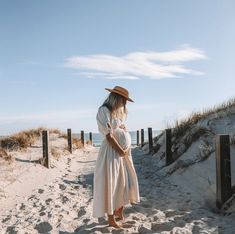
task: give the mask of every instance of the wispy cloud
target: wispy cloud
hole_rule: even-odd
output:
[[[189,75],[202,75],[205,73],[198,71],[185,67],[184,63],[196,60],[206,59],[207,57],[204,51],[200,49],[192,47],[188,45],[182,45],[179,49],[171,51],[163,52],[155,52],[151,51],[143,52],[136,52],[130,53],[124,56],[115,56],[103,54],[99,54],[84,56],[77,56],[66,58],[64,66],[70,68],[77,69],[80,71],[73,74],[88,78],[105,79],[125,79],[134,80],[142,78],[158,79],[171,78],[177,78],[181,77],[186,74]]]

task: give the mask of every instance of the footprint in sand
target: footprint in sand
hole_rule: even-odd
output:
[[[21,207],[20,205],[19,210],[25,210],[26,207],[25,204],[21,203]]]
[[[46,207],[42,205],[40,211],[38,212],[42,212],[46,210]]]
[[[41,216],[45,216],[46,214],[44,211],[38,214]]]
[[[61,190],[65,190],[66,188],[66,186],[62,184],[59,184],[59,187]]]
[[[175,217],[174,220],[176,228],[177,227],[182,227],[180,228],[184,227],[186,222],[185,221],[183,218],[184,217]]]
[[[47,206],[48,205],[49,205],[52,200],[53,199],[49,198],[45,201]]]
[[[50,212],[47,213],[48,218],[51,218],[52,217],[52,213]]]
[[[133,215],[132,218],[134,220],[139,221],[141,219],[138,217]]]
[[[161,232],[166,231],[170,231],[174,228],[175,224],[176,223],[159,223],[161,224],[157,223],[152,223],[151,226],[151,230]]]
[[[44,191],[43,189],[38,189],[38,193],[42,194]]]
[[[126,221],[122,226],[124,227],[122,228],[129,228],[133,227],[136,223],[133,219],[131,222],[131,219],[130,221]]]
[[[33,195],[29,197],[28,200],[32,200],[32,199],[36,198],[36,195]]]
[[[81,207],[80,208],[80,209],[77,214],[77,218],[79,218],[86,214],[85,207],[83,206]]]
[[[18,232],[15,230],[15,226],[9,226],[11,227],[7,227],[6,233],[15,234]]]
[[[1,221],[3,222],[1,223],[4,223],[10,220],[11,219],[11,215],[9,215]]]
[[[76,194],[72,192],[69,192],[67,193],[73,196],[76,195]]]
[[[52,225],[51,227],[50,223],[46,222],[42,222],[38,224],[37,224],[34,229],[35,229],[40,233],[47,233],[51,231],[52,229]]]
[[[87,218],[86,217],[83,221],[83,223],[87,223],[92,219]]]
[[[144,226],[143,225],[142,223],[138,228],[138,233],[148,234],[153,233],[151,230]]]
[[[61,198],[63,204],[64,204],[69,201],[68,197],[62,195]]]
[[[174,210],[169,210],[164,212],[166,217],[168,217],[166,218],[174,216],[178,215],[179,212]]]

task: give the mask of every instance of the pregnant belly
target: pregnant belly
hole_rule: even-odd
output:
[[[128,131],[127,133],[125,130],[118,128],[116,129],[114,129],[113,134],[115,138],[123,149],[126,149],[130,147],[131,143],[131,137]]]

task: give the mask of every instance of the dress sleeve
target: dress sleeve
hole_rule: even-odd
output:
[[[99,106],[98,112],[96,116],[97,123],[98,125],[98,129],[101,134],[105,136],[113,131],[112,130],[110,127],[109,127],[111,125],[110,120],[110,112],[107,107],[103,106],[101,106],[100,108]],[[109,126],[108,125],[109,123]]]

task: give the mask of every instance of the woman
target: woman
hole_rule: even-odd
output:
[[[109,225],[118,228],[120,228],[116,221],[115,217],[116,217],[123,221],[123,208],[126,204],[139,202],[139,191],[138,182],[132,159],[130,147],[131,147],[131,138],[126,128],[124,121],[127,116],[127,111],[126,104],[127,100],[133,102],[133,101],[129,96],[129,92],[124,87],[116,86],[112,89],[107,89],[110,93],[108,97],[104,102],[102,106],[100,106],[96,117],[99,131],[104,137],[104,139],[100,148],[97,159],[94,174],[94,189],[93,212],[93,217],[103,217],[106,213],[108,216],[108,221]]]

